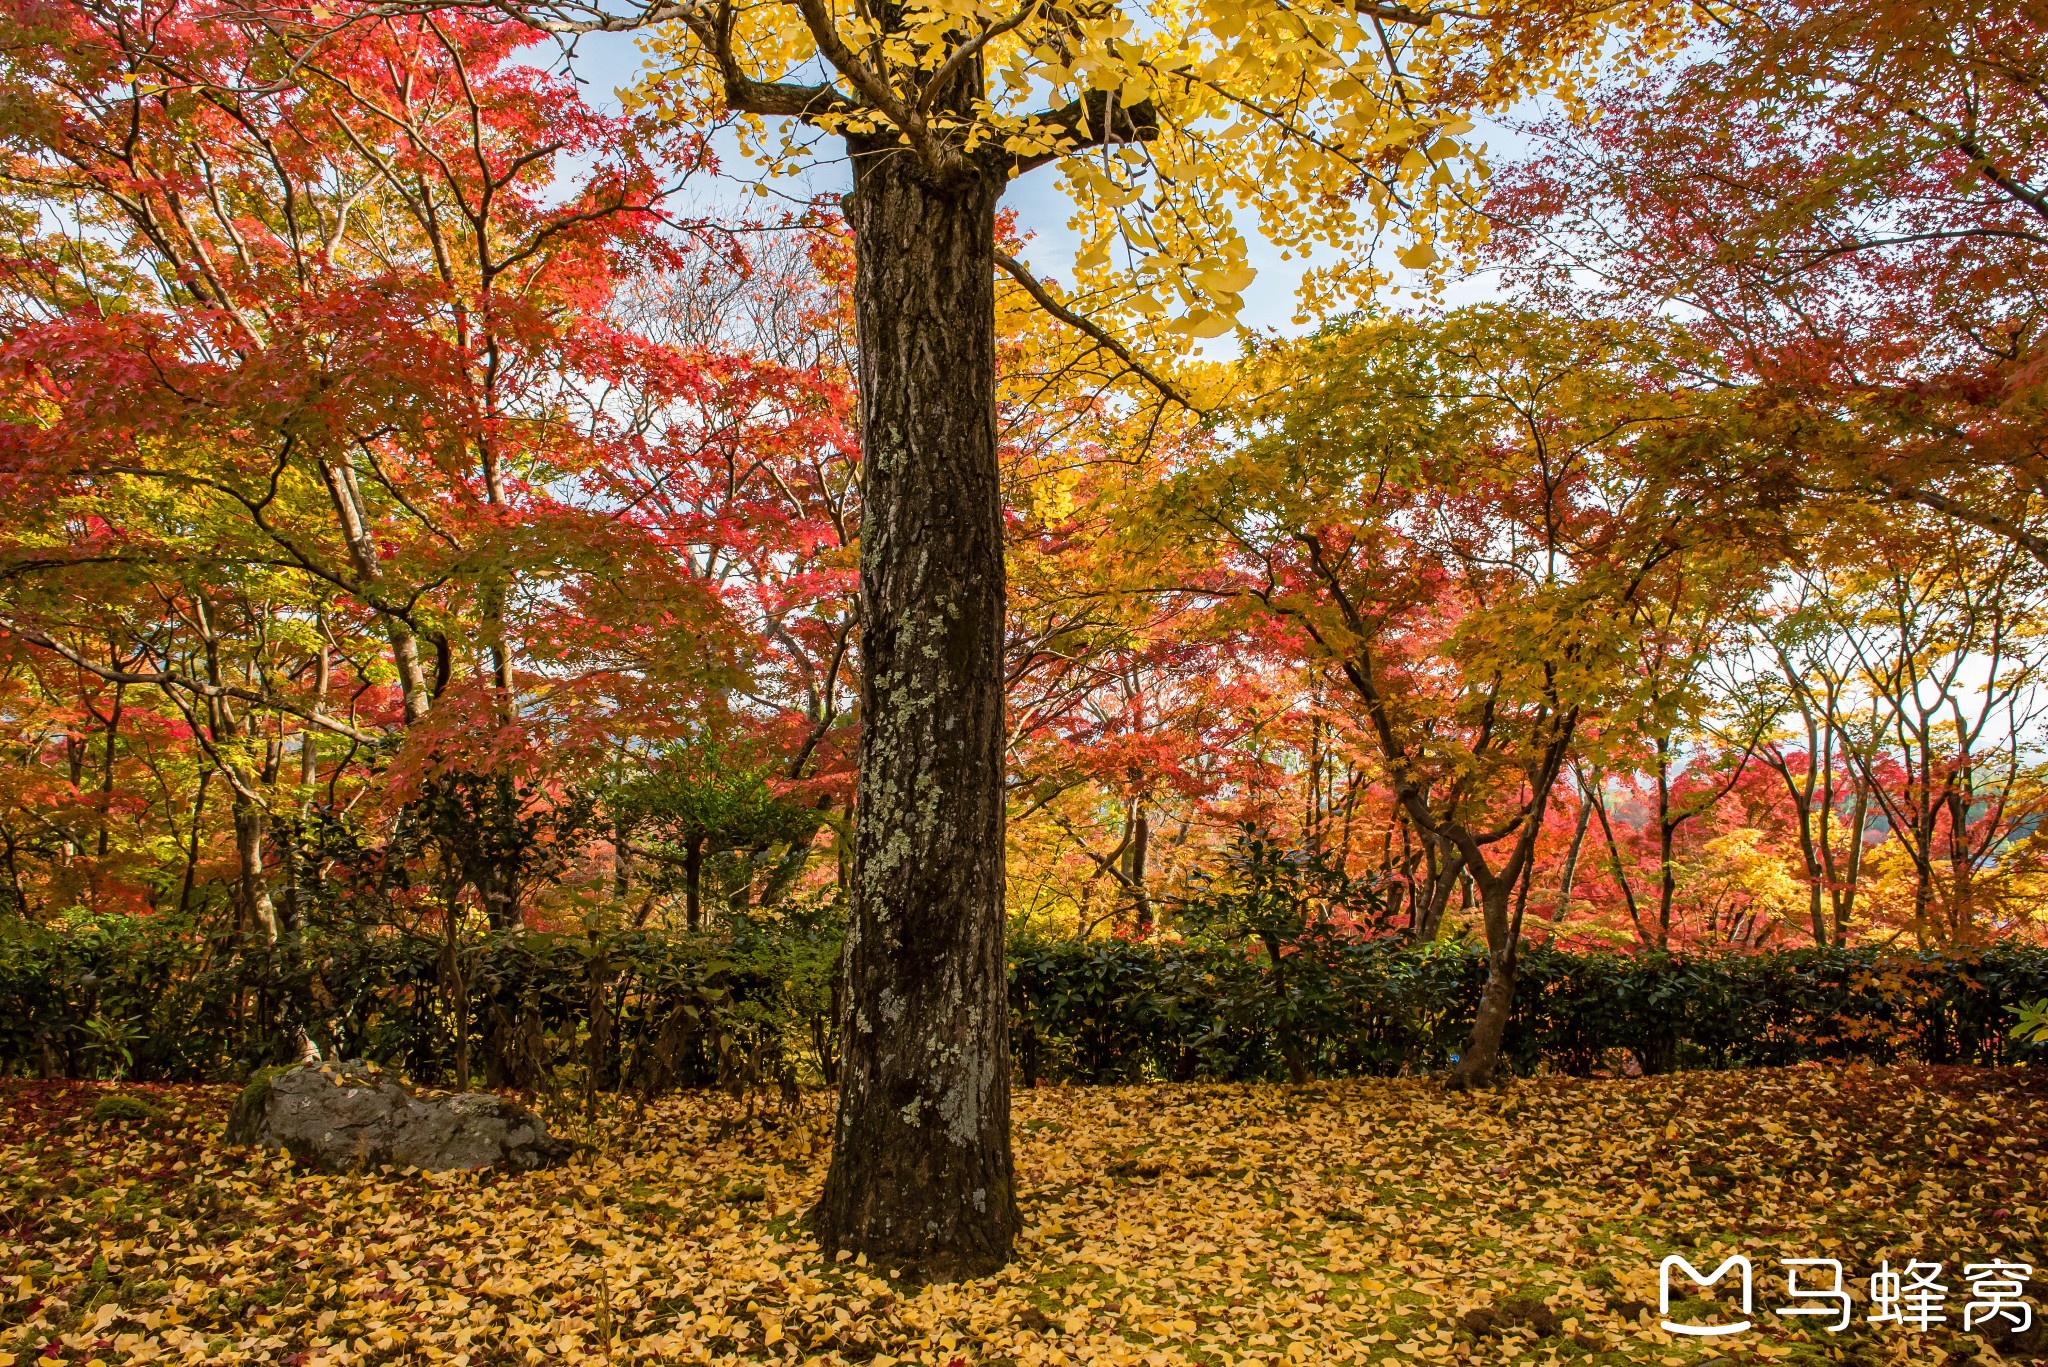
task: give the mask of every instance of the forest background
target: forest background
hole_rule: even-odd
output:
[[[998,337],[1009,613],[1005,636],[1008,902],[1013,938],[1274,944],[1253,894],[1279,876],[1321,927],[1352,940],[1746,954],[1803,946],[1959,949],[2042,940],[2045,914],[2041,297],[2048,232],[2040,27],[2021,16],[1849,3],[1771,8],[1742,23],[1708,10],[1519,127],[1516,158],[1496,169],[1457,122],[1413,129],[1331,214],[1378,216],[1400,269],[1356,259],[1307,271],[1295,336],[1236,326],[1250,274],[1242,241],[1178,246],[1173,271],[1108,271],[1151,206],[1117,180],[1143,146],[1083,157],[1073,280],[1034,277],[1006,219]],[[699,212],[732,138],[642,86],[615,112],[593,107],[537,30],[480,14],[381,15],[307,41],[293,19],[154,5],[148,23],[86,2],[7,6],[0,111],[7,132],[0,285],[0,935],[93,937],[141,918],[196,945],[290,946],[333,925],[447,948],[441,975],[461,989],[464,946],[516,931],[829,929],[845,899],[858,727],[860,469],[847,234],[830,201],[754,215]],[[1504,281],[1490,303],[1446,307],[1445,281],[1483,267]],[[1441,237],[1421,193],[1461,200]]]

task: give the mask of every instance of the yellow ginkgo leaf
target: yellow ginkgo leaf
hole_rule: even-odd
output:
[[[1198,283],[1206,290],[1219,293],[1238,293],[1250,286],[1257,274],[1256,268],[1241,266],[1234,269],[1206,272],[1197,277]]]

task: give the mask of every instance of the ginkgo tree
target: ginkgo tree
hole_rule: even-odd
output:
[[[1542,85],[1570,92],[1622,28],[1641,49],[1664,42],[1675,7],[1647,1],[1508,0],[1476,7],[1282,0],[1164,0],[1160,3],[808,0],[742,5],[720,0],[498,0],[512,15],[559,33],[646,29],[652,68],[633,98],[677,121],[738,117],[752,149],[773,168],[794,168],[829,134],[851,158],[863,450],[861,743],[848,975],[847,1049],[833,1166],[815,1216],[822,1241],[937,1276],[968,1274],[1004,1263],[1019,1225],[1009,1144],[1003,940],[1003,542],[995,423],[997,271],[1164,394],[1192,407],[1201,402],[1155,364],[1229,331],[1253,277],[1241,221],[1291,255],[1333,258],[1308,276],[1306,305],[1353,299],[1379,282],[1371,254],[1385,232],[1414,269],[1477,244],[1485,230],[1470,206],[1488,171],[1466,112],[1503,105]],[[997,247],[997,207],[1011,181],[1046,166],[1058,166],[1084,234],[1073,290],[1062,297]],[[1148,342],[1120,337],[1142,321]]]

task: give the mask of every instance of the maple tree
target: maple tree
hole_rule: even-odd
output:
[[[801,873],[832,803],[851,615],[830,555],[850,539],[841,379],[825,353],[772,355],[766,334],[721,342],[624,326],[619,296],[731,270],[765,281],[814,273],[816,262],[746,252],[744,223],[710,235],[665,210],[678,182],[655,178],[644,156],[658,146],[684,177],[706,164],[702,135],[591,112],[567,83],[513,57],[535,34],[502,20],[385,17],[324,38],[311,15],[171,5],[143,32],[90,6],[27,7],[8,28],[1,89],[12,113],[6,367],[6,647],[29,776],[55,744],[68,757],[70,798],[22,790],[5,824],[13,905],[22,913],[199,908],[218,805],[231,809],[238,925],[286,951],[348,877],[445,924],[452,945],[472,907],[487,926],[512,927],[586,859],[587,787],[623,754],[733,725],[757,732],[783,778],[776,802],[810,815],[772,826],[779,859],[769,892]],[[586,158],[583,191],[557,194],[555,157]],[[317,1034],[318,1005],[294,1011]]]
[[[1249,598],[1292,623],[1360,712],[1358,725],[1406,822],[1437,850],[1437,867],[1475,887],[1492,967],[1469,1047],[1452,1075],[1457,1086],[1490,1082],[1512,998],[1528,887],[1548,805],[1584,727],[1629,720],[1659,706],[1659,679],[1625,666],[1630,618],[1653,613],[1665,583],[1710,573],[1704,535],[1712,505],[1653,453],[1687,422],[1687,403],[1660,355],[1623,329],[1559,323],[1512,309],[1455,311],[1438,324],[1390,320],[1313,340],[1291,372],[1316,376],[1275,401],[1250,441],[1171,487],[1169,502],[1194,510],[1176,524],[1218,548],[1224,571],[1209,590]],[[1426,893],[1437,915],[1447,888]]]
[[[1701,10],[1687,58],[1609,77],[1594,101],[1602,116],[1566,110],[1533,128],[1541,152],[1509,170],[1492,197],[1500,259],[1552,282],[1551,299],[1575,309],[1587,298],[1560,273],[1591,284],[1596,306],[1643,314],[1668,308],[1717,353],[1723,381],[1750,389],[1749,426],[1759,444],[1758,472],[1821,500],[1911,504],[1963,518],[2042,557],[2041,282],[2048,273],[2048,136],[2039,95],[2048,67],[2039,13],[2027,7],[1964,0],[1931,6],[1880,0],[1775,0],[1737,10]]]

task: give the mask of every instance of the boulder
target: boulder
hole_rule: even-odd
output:
[[[229,1142],[287,1151],[298,1164],[324,1172],[346,1172],[387,1165],[432,1170],[470,1170],[494,1167],[526,1172],[563,1161],[575,1146],[551,1136],[537,1116],[514,1103],[490,1094],[419,1096],[389,1076],[360,1063],[302,1065],[259,1073],[237,1104],[226,1134]]]

